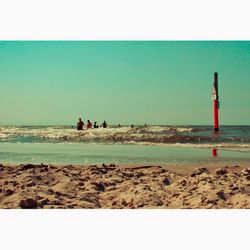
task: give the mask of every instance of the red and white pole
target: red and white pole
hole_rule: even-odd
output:
[[[212,96],[214,105],[214,131],[219,131],[219,120],[218,116],[219,104],[218,87],[218,74],[216,71],[214,74],[214,80]]]

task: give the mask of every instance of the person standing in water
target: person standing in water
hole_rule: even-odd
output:
[[[105,120],[102,125],[103,128],[107,128],[107,124]]]
[[[92,124],[89,119],[87,122],[87,129],[92,128]]]
[[[79,120],[77,124],[77,130],[83,130],[84,123],[81,119],[80,117]]]
[[[96,121],[95,120],[94,127],[94,128],[98,128],[100,126],[98,126]]]

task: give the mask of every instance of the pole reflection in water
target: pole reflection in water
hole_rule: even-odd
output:
[[[213,157],[217,157],[217,148],[213,148],[212,151],[212,155]]]
[[[218,131],[214,131],[213,133],[213,137],[216,141],[219,137],[220,135],[220,132]],[[217,152],[217,148],[213,148],[212,151],[212,155],[213,157],[217,157],[218,156]]]

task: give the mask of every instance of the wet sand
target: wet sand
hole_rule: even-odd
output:
[[[250,169],[246,163],[238,164],[226,165],[222,163],[218,164],[209,164],[175,165],[147,166],[139,164],[135,165],[92,165],[88,166],[37,165],[32,164],[16,165],[0,165],[0,208],[42,208],[46,209],[61,208],[139,208],[250,208]]]

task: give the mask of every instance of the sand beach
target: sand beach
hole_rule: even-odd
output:
[[[74,165],[38,165],[32,164],[10,165],[0,165],[0,208],[17,208],[60,209],[58,208],[79,209],[83,208],[88,209],[112,208],[115,209],[140,209],[189,208],[250,208],[250,167],[245,163],[238,165],[226,165],[221,163],[219,164],[205,164],[199,167],[197,164],[187,165],[142,165],[138,164],[134,165],[129,164],[121,165],[109,164],[84,166]]]

